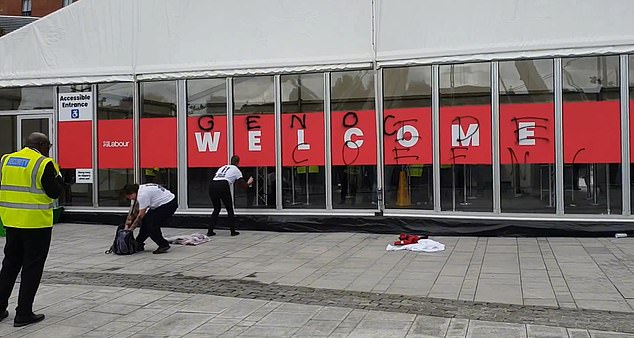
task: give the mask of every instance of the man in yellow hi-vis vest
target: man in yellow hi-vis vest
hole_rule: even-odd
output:
[[[4,258],[0,272],[0,321],[8,316],[8,302],[18,274],[21,269],[21,279],[14,326],[18,327],[38,322],[44,319],[44,314],[34,314],[32,310],[33,302],[41,279],[51,240],[53,221],[53,202],[60,194],[63,188],[63,183],[58,166],[48,155],[52,145],[48,137],[41,133],[33,133],[26,139],[26,147],[20,151],[5,155],[0,160],[0,217],[6,229],[6,240],[4,250]]]

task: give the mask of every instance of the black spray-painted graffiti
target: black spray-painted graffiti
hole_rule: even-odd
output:
[[[215,124],[213,115],[203,115],[198,118],[197,122],[198,126],[199,129],[205,131],[212,131],[214,128]]]
[[[542,129],[547,132],[548,128],[547,123],[550,119],[541,117],[527,116],[522,117],[515,117],[510,120],[515,124],[514,132],[515,145],[522,145],[523,141],[530,140],[541,141],[547,143],[551,141],[548,137],[538,136],[524,132],[530,128],[535,129]],[[520,161],[515,151],[512,147],[508,147],[507,149],[510,155],[512,165],[522,163],[527,165],[530,154],[530,150],[524,150],[523,158],[521,162]],[[542,124],[536,123],[535,121],[541,122]],[[534,122],[529,124],[525,122]]]
[[[341,151],[342,155],[342,159],[345,165],[351,165],[355,163],[358,158],[360,154],[360,148],[357,143],[351,140],[345,140]],[[344,128],[354,128],[358,123],[358,116],[356,112],[349,111],[345,114],[342,120],[342,124]],[[346,148],[354,150],[354,157],[349,161],[346,157]]]
[[[390,151],[393,153],[393,158],[398,166],[400,160],[411,159],[418,160],[420,157],[417,155],[408,155],[406,154],[402,155],[399,153],[403,152],[407,153],[413,149],[411,147],[407,147],[400,145],[400,141],[405,141],[405,134],[404,131],[400,137],[397,135],[396,141],[400,146],[395,145]],[[391,132],[388,131],[388,120],[397,118],[393,115],[386,115],[383,120],[384,130],[384,136],[388,137],[396,135],[400,129],[404,128],[404,127],[407,122],[414,123],[418,122],[418,119],[408,119],[398,120],[392,123],[393,131]],[[421,136],[412,134],[411,137],[414,139],[418,140]]]
[[[248,115],[246,119],[247,130],[249,131],[254,130],[261,129],[261,127],[258,123],[261,116],[257,115]]]
[[[295,114],[291,115],[291,124],[289,128],[294,129],[295,127],[296,120],[300,127],[299,129],[307,130],[306,114],[302,114],[301,117]],[[296,157],[297,153],[301,148],[309,145],[305,142],[299,142],[294,148],[292,152],[292,159],[295,164],[299,164],[307,162],[308,160],[307,158],[299,160]]]
[[[456,136],[452,134],[452,137],[456,137],[455,142],[456,143],[452,142],[451,149],[451,156],[449,160],[455,165],[458,158],[466,159],[468,154],[456,154],[457,151],[468,151],[469,147],[462,146],[464,141],[468,141],[475,135],[479,133],[480,125],[479,119],[474,116],[468,115],[463,115],[461,116],[456,116],[452,121],[452,126],[457,124],[458,128],[458,132]],[[472,131],[471,128],[468,129],[467,134],[463,136],[461,131],[462,129],[463,122],[477,125]],[[452,131],[453,134],[453,128]]]

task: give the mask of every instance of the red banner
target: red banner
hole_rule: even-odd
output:
[[[207,115],[198,117],[188,117],[187,122],[188,167],[219,167],[227,164],[227,120],[226,116],[216,116]]]
[[[554,151],[555,144],[554,131],[554,103],[544,103],[542,104],[504,104],[500,105],[500,158],[501,164],[553,164],[555,160]]]
[[[491,164],[492,155],[491,136],[491,109],[490,105],[483,105],[481,106],[465,106],[441,107],[440,112],[440,148],[441,164],[445,165],[452,164]]]
[[[234,127],[234,153],[240,157],[240,166],[245,167],[270,166],[275,166],[275,116],[272,114],[252,114],[248,115],[238,115],[233,117]]]
[[[629,127],[630,133],[630,160],[633,164],[634,162],[634,155],[633,157],[634,151],[634,100],[630,100],[629,106],[630,112],[630,119],[629,123],[630,123]]]
[[[140,162],[141,168],[177,168],[177,122],[176,118],[143,118],[140,122]]]
[[[389,109],[384,111],[384,130],[383,134],[384,138],[384,159],[386,165],[431,164],[433,159],[432,148],[432,112],[431,108],[403,108],[401,109]]]
[[[133,121],[130,119],[119,119],[115,120],[102,120],[98,121],[98,169],[129,169],[133,168],[134,160],[133,127]]]
[[[374,109],[364,111],[356,111],[333,112],[331,121],[332,139],[331,141],[332,159],[332,165],[376,165],[376,134],[377,130],[375,121],[376,117]]]
[[[283,166],[323,166],[325,162],[325,144],[324,121],[324,116],[323,112],[314,112],[312,113],[286,113],[282,115],[282,158]]]
[[[581,163],[621,163],[620,105],[619,101],[603,101],[601,102],[572,102],[563,104],[563,132],[564,162],[572,164]]]
[[[92,168],[92,121],[75,121],[73,122],[59,122],[57,132],[58,132],[57,147],[58,162],[61,169],[87,169]]]

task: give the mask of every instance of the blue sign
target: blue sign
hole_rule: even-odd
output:
[[[80,113],[79,109],[71,109],[71,119],[79,119],[80,117]]]
[[[10,158],[9,158],[6,164],[8,166],[25,168],[27,167],[30,161],[29,159],[14,157]]]

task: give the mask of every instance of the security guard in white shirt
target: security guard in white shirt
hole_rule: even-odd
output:
[[[247,189],[253,182],[253,177],[250,177],[248,181],[244,180],[242,173],[238,167],[240,161],[239,157],[234,155],[231,159],[231,164],[225,165],[218,169],[214,177],[209,186],[209,193],[214,209],[212,216],[211,222],[209,226],[207,235],[212,236],[216,235],[214,231],[221,208],[221,200],[224,204],[228,214],[228,224],[231,231],[231,236],[236,236],[240,234],[235,229],[235,216],[233,208],[233,202],[230,188],[230,184],[238,183],[242,188]]]

